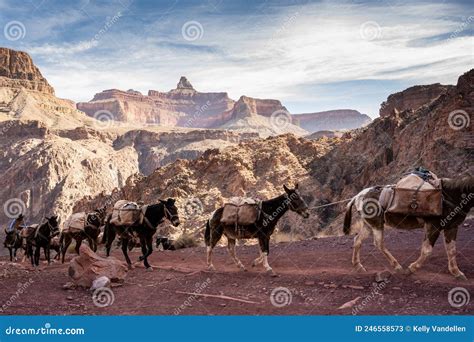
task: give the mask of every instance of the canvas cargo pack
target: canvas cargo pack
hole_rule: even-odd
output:
[[[132,225],[137,223],[141,221],[142,215],[142,207],[136,203],[125,200],[120,200],[115,203],[112,214],[110,222],[111,223],[117,226]]]
[[[23,228],[20,232],[20,236],[25,239],[29,238],[34,235],[39,225],[37,224],[33,224]]]
[[[250,225],[253,224],[257,221],[259,214],[259,205],[257,201],[251,198],[233,197],[226,203],[224,205],[223,213],[221,218],[221,222],[225,224]]]
[[[438,216],[442,214],[442,192],[439,179],[435,176],[427,182],[415,174],[411,174],[401,179],[396,185],[385,187],[382,191],[380,198],[381,205],[385,208],[387,213],[420,216]]]
[[[86,213],[84,212],[78,212],[80,213],[75,213],[69,216],[67,220],[64,223],[63,227],[62,232],[69,233],[76,233],[84,230],[86,221]]]

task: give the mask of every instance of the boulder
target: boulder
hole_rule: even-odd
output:
[[[70,276],[76,285],[86,287],[91,287],[97,278],[105,276],[113,282],[122,282],[126,277],[128,270],[127,266],[122,262],[117,259],[112,257],[106,258],[102,258],[92,251],[88,246],[83,244],[80,248],[80,255],[71,260],[68,272]]]

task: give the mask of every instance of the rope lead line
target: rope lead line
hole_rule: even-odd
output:
[[[309,208],[310,209],[315,209],[329,206],[341,203],[350,201],[353,198],[348,198],[350,199],[347,199],[339,201],[333,202],[326,204],[322,205]]]

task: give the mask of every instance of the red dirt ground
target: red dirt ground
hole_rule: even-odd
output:
[[[258,315],[329,315],[352,314],[352,309],[337,309],[345,303],[361,296],[358,314],[411,315],[474,314],[474,304],[470,303],[459,308],[452,307],[448,301],[448,292],[455,287],[463,287],[474,295],[474,265],[471,258],[474,253],[474,219],[461,226],[458,238],[458,265],[470,280],[466,282],[456,281],[448,272],[446,255],[441,237],[435,248],[432,256],[418,273],[413,275],[392,275],[387,284],[374,295],[375,273],[388,268],[388,263],[368,238],[362,248],[362,262],[368,270],[366,274],[355,273],[351,267],[352,237],[337,237],[272,245],[269,261],[279,277],[271,277],[263,271],[261,266],[251,268],[250,263],[258,254],[258,245],[237,247],[237,252],[241,260],[250,270],[246,272],[239,271],[228,256],[226,248],[215,248],[214,259],[217,272],[205,272],[205,249],[201,247],[174,251],[155,251],[150,260],[155,269],[147,273],[140,262],[131,270],[122,286],[112,288],[115,299],[112,305],[103,308],[97,307],[93,304],[91,291],[83,289],[64,290],[62,286],[68,282],[67,265],[56,262],[50,266],[42,265],[40,271],[33,271],[28,264],[10,264],[4,256],[0,266],[0,310],[4,304],[2,314],[13,315],[53,314],[66,315],[74,314],[95,315]],[[405,268],[418,257],[423,231],[391,231],[386,233],[386,245]],[[272,290],[278,287],[286,287],[291,293],[291,303],[282,307],[273,306],[270,299]],[[247,300],[255,303],[245,303],[216,298],[193,297],[175,291],[198,292],[205,294],[224,295]],[[18,297],[18,284],[25,284],[30,278],[32,283]],[[140,253],[136,248],[131,254],[132,260],[137,260]],[[120,250],[115,249],[113,255],[123,260]],[[98,254],[104,255],[102,248]]]

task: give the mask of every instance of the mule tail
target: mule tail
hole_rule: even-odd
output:
[[[210,232],[211,230],[209,220],[207,220],[206,223],[206,227],[204,236],[205,240],[205,242],[206,246],[210,246]]]
[[[355,201],[356,197],[353,197],[347,205],[346,208],[346,210],[344,218],[343,231],[345,235],[351,234],[350,233],[351,229],[352,213],[352,207]]]

